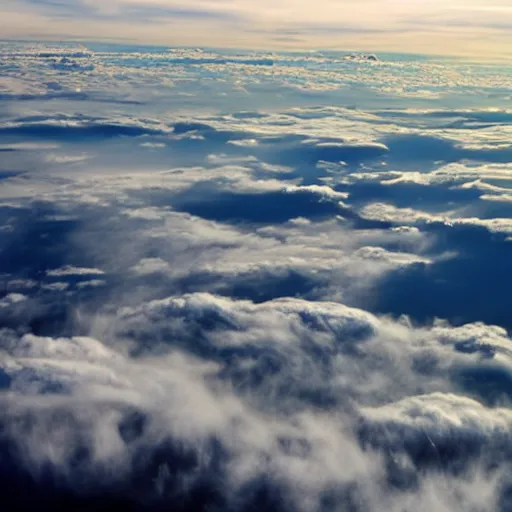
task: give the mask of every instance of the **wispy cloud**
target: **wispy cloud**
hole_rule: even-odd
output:
[[[97,0],[73,0],[69,2],[58,0],[7,0],[0,9],[0,28],[6,37],[29,38],[33,37],[91,39],[119,39],[171,45],[261,47],[320,47],[401,50],[436,53],[473,54],[505,54],[512,44],[510,29],[512,22],[512,9],[506,0],[495,0],[491,3],[481,0],[443,2],[436,0],[428,2],[395,0],[340,0],[320,0],[313,9],[310,2],[291,0],[263,1],[247,0],[198,0],[191,5],[180,0],[114,0],[108,3]]]

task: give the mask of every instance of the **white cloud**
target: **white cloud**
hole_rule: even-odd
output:
[[[64,291],[68,289],[69,287],[69,283],[63,282],[53,282],[55,283],[50,283],[44,284],[40,287],[44,290],[53,291]]]
[[[77,288],[81,289],[90,288],[94,288],[101,287],[106,285],[106,281],[99,279],[92,279],[94,280],[83,281],[76,284]]]
[[[5,308],[22,302],[26,300],[28,298],[24,295],[19,293],[10,293],[0,300],[0,308]]]
[[[458,493],[462,509],[477,503],[490,505],[497,497],[497,481],[492,473],[486,478],[475,471],[463,476],[443,475],[451,485],[440,486],[435,473],[418,472],[419,495],[407,490],[397,495],[381,484],[388,471],[408,475],[421,460],[415,460],[414,448],[426,445],[434,451],[452,443],[454,464],[480,464],[480,455],[470,450],[485,443],[486,450],[481,457],[501,451],[510,436],[512,414],[506,409],[484,407],[477,401],[455,394],[447,374],[417,374],[413,360],[425,356],[426,345],[443,360],[437,371],[449,371],[448,335],[458,340],[472,333],[483,339],[507,339],[503,330],[478,324],[454,330],[448,326],[420,331],[340,304],[287,299],[258,304],[201,294],[152,301],[119,311],[105,332],[110,346],[90,337],[50,338],[2,332],[0,340],[7,357],[2,360],[2,369],[11,377],[11,393],[2,396],[6,436],[27,450],[24,461],[37,475],[37,468],[50,461],[59,475],[68,475],[68,486],[81,485],[72,479],[73,471],[68,455],[77,445],[86,448],[90,456],[84,469],[90,478],[107,467],[116,469],[103,483],[121,483],[128,475],[140,448],[151,458],[153,449],[163,449],[171,440],[202,460],[191,473],[184,466],[183,475],[193,483],[196,478],[211,479],[211,459],[216,456],[207,439],[216,438],[229,458],[222,470],[223,483],[219,491],[228,499],[239,499],[245,484],[268,474],[297,510],[316,511],[323,493],[351,484],[368,511],[379,510],[384,502],[389,510],[400,510],[404,503],[431,506],[435,495],[440,510],[453,510],[453,492]],[[365,450],[358,445],[362,425],[373,433]],[[314,403],[332,396],[339,405],[319,411]],[[474,356],[454,353],[452,364],[471,363]],[[132,411],[140,411],[142,426],[128,427]],[[383,460],[390,449],[395,454],[394,465],[387,467]],[[194,345],[200,348],[198,360],[172,347],[194,352]],[[221,350],[235,350],[232,360],[217,357]],[[128,355],[139,342],[144,349],[138,357]],[[17,419],[31,417],[31,429],[26,429]],[[120,342],[123,336],[135,337],[136,345]],[[254,380],[261,371],[268,372],[262,381]],[[194,491],[187,485],[180,492]],[[317,393],[308,399],[307,390]]]
[[[401,401],[378,408],[366,408],[362,410],[363,416],[383,431],[387,428],[396,436],[407,436],[412,434],[419,437],[426,436],[428,441],[434,445],[438,442],[446,443],[452,441],[457,444],[456,439],[462,439],[473,438],[476,443],[491,443],[490,448],[501,450],[509,437],[512,424],[512,412],[506,408],[488,409],[478,402],[469,398],[450,394],[436,393],[431,395],[423,395],[415,397],[409,397]]]
[[[435,214],[411,208],[399,208],[390,204],[380,203],[371,203],[362,208],[361,215],[365,218],[369,219],[403,224],[430,223],[436,222],[445,224],[449,226],[458,225],[481,226],[493,232],[508,233],[512,233],[512,219],[505,218],[482,219],[475,217],[463,217],[458,215],[457,211],[447,212],[440,214]]]
[[[46,271],[47,276],[52,277],[65,277],[72,276],[95,275],[103,275],[104,271],[94,268],[90,268],[74,267],[70,265],[59,268]]]

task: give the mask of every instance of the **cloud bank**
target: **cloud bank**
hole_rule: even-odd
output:
[[[509,289],[511,285],[510,112],[498,107],[507,99],[510,76],[503,67],[427,59],[346,62],[341,54],[233,52],[115,47],[6,43],[0,94],[0,484],[3,499],[19,509],[236,511],[472,511],[505,512],[511,509],[512,348]],[[68,8],[92,9],[107,20],[118,15],[116,3],[107,10],[92,3],[75,3]]]
[[[316,10],[307,3],[288,0],[255,2],[251,0],[196,1],[193,6],[178,0],[116,0],[108,3],[92,0],[74,0],[67,3],[25,0],[19,1],[7,0],[2,7],[2,32],[6,37],[22,39],[41,38],[84,40],[112,40],[180,46],[195,46],[281,49],[328,48],[364,50],[408,51],[434,53],[506,57],[511,41],[509,35],[512,22],[512,12],[507,0],[491,0],[493,2],[452,0],[449,4],[440,1],[416,2],[365,0],[364,2],[323,0]],[[84,28],[83,20],[89,20],[88,26]]]

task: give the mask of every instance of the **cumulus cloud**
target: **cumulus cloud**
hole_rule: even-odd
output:
[[[2,332],[4,382],[12,392],[4,396],[4,441],[31,448],[17,464],[38,483],[43,475],[37,468],[50,467],[54,478],[73,492],[84,493],[83,485],[112,487],[122,498],[134,484],[140,504],[197,500],[205,488],[227,506],[241,508],[258,502],[257,491],[266,493],[265,508],[317,510],[327,495],[340,507],[356,501],[357,510],[378,510],[383,478],[388,480],[395,493],[382,495],[394,509],[414,499],[426,507],[431,498],[424,495],[436,480],[437,456],[450,472],[451,488],[465,488],[463,506],[491,505],[501,477],[460,473],[460,469],[508,459],[507,446],[511,419],[507,409],[490,409],[473,400],[453,394],[453,388],[432,369],[428,376],[415,371],[421,361],[428,362],[437,353],[440,373],[450,371],[444,352],[449,340],[437,330],[418,331],[339,304],[285,299],[258,305],[204,294],[198,294],[149,302],[134,308],[122,308],[104,333],[107,345],[93,338],[46,338]],[[484,499],[466,489],[473,478],[488,489]],[[440,502],[451,503],[453,489],[437,487]],[[482,336],[505,336],[497,329],[475,326]],[[471,364],[473,356],[461,353],[452,364]],[[80,481],[73,464],[78,456],[80,461]],[[413,498],[416,478],[422,491]],[[98,477],[107,471],[110,476],[100,483]],[[423,478],[414,468],[428,471]],[[351,461],[340,468],[340,459]],[[426,345],[433,352],[427,358]],[[43,435],[45,444],[36,443]],[[24,428],[13,428],[20,421]],[[133,342],[119,344],[123,338]]]

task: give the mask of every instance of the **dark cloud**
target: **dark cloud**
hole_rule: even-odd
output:
[[[2,127],[0,130],[0,137],[19,138],[31,137],[46,140],[61,140],[66,139],[80,141],[94,138],[102,140],[106,138],[125,136],[130,136],[135,137],[145,135],[156,135],[162,133],[160,130],[138,125],[131,126],[126,124],[83,122],[76,124],[68,124],[65,122],[56,123],[46,122],[38,123],[26,123]]]

